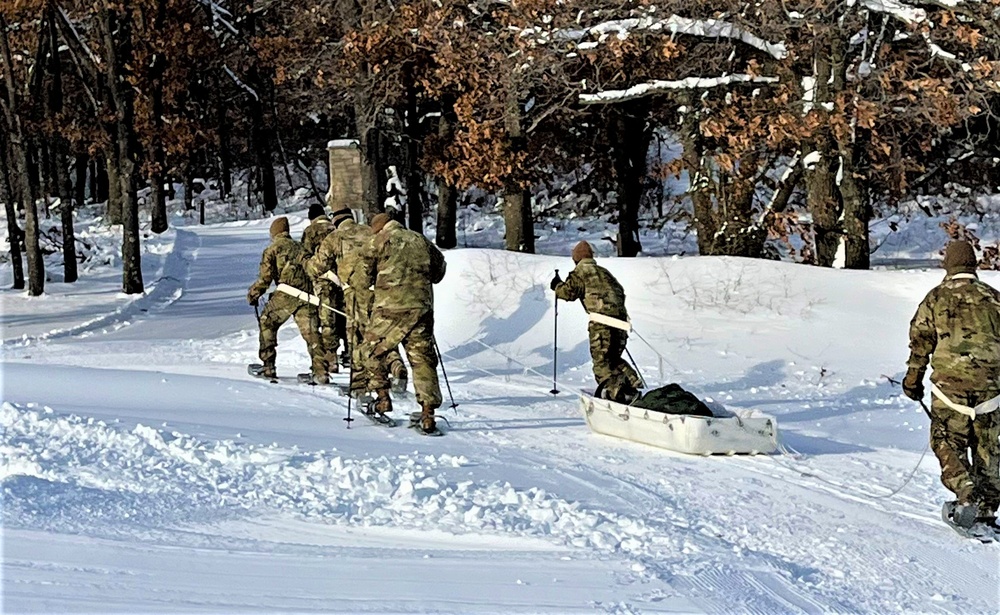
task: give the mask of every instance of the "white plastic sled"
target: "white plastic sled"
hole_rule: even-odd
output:
[[[581,408],[588,425],[593,432],[687,454],[700,455],[768,454],[774,452],[778,445],[777,421],[774,417],[752,410],[737,414],[727,411],[728,416],[708,417],[672,414],[629,406],[583,393],[579,396]],[[720,410],[713,406],[713,413],[720,414]]]

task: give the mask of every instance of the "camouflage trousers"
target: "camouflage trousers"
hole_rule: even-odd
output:
[[[314,375],[323,375],[327,373],[324,353],[319,330],[318,314],[314,306],[282,293],[274,293],[267,302],[260,317],[259,348],[259,356],[265,367],[275,365],[277,354],[277,342],[278,330],[288,319],[293,317],[303,338],[307,345],[311,360],[311,370]]]
[[[341,331],[343,317],[331,310],[321,306],[318,310],[319,330],[325,358],[329,372],[338,372],[337,353],[341,339],[345,338]],[[344,311],[343,294],[334,284],[324,281],[313,283],[313,292],[320,300],[322,305],[332,307],[337,310]]]
[[[372,383],[370,368],[370,360],[365,353],[370,351],[364,345],[364,334],[369,325],[374,295],[369,291],[359,292],[349,288],[343,292],[345,312],[348,316],[346,322],[345,346],[351,357],[351,391],[360,392],[378,390]],[[386,369],[397,378],[406,376],[407,372],[397,347],[392,348],[383,359]]]
[[[378,308],[372,312],[368,326],[364,333],[364,343],[360,354],[365,363],[370,379],[369,384],[372,390],[389,389],[388,375],[394,364],[393,352],[400,361],[397,348],[401,343],[411,367],[413,384],[418,404],[437,409],[443,402],[437,374],[438,359],[434,343],[434,324],[433,311],[421,310],[395,310]]]
[[[959,501],[979,503],[982,511],[995,512],[1000,502],[1000,410],[981,415],[973,419],[950,408],[933,396],[931,408],[931,447],[941,464],[941,480],[945,487],[955,493]],[[997,390],[960,394],[948,394],[953,402],[973,406],[997,395]]]
[[[591,322],[588,328],[591,354],[595,379],[598,385],[602,386],[615,397],[622,387],[626,385],[636,390],[642,389],[643,383],[636,371],[621,357],[625,351],[628,335],[625,331],[597,323]]]

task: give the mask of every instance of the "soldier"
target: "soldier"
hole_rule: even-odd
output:
[[[434,323],[433,284],[439,283],[445,275],[446,263],[440,251],[421,234],[408,230],[385,214],[378,214],[372,218],[372,230],[376,233],[372,242],[372,261],[367,282],[374,285],[374,302],[369,325],[364,334],[364,357],[367,362],[372,386],[378,396],[372,407],[375,412],[384,414],[392,410],[387,378],[388,358],[391,351],[402,343],[411,367],[417,401],[422,408],[417,429],[426,434],[437,433],[434,412],[441,404],[442,400],[436,369],[438,362],[433,331]]]
[[[355,222],[349,208],[342,208],[332,212],[332,225],[335,229],[323,239],[314,256],[306,262],[307,272],[315,278],[334,270],[344,297],[344,310],[347,315],[347,333],[344,338],[346,347],[351,356],[352,376],[350,387],[356,396],[371,389],[364,358],[359,354],[362,350],[363,333],[368,324],[374,298],[374,294],[368,277],[371,264],[371,241],[374,234],[370,227]],[[389,352],[388,360],[394,391],[405,391],[408,373],[396,348]]]
[[[919,306],[910,324],[910,350],[907,373],[902,384],[905,396],[918,401],[924,397],[923,379],[929,360],[932,368],[931,387],[932,392],[930,442],[941,466],[941,482],[956,495],[957,501],[946,503],[952,519],[959,526],[970,527],[979,520],[995,526],[1000,495],[1000,412],[996,411],[1000,403],[1000,292],[977,279],[977,260],[973,247],[966,241],[954,241],[946,249],[943,265],[947,273],[943,282],[928,293]]]
[[[339,321],[343,318],[331,310],[320,306],[318,313],[321,340],[328,373],[338,373],[339,369],[337,355],[341,337],[340,333],[341,327]],[[314,203],[309,208],[308,216],[311,223],[303,230],[302,243],[307,258],[312,257],[317,251],[322,241],[334,228],[321,205]],[[312,276],[312,293],[318,297],[322,304],[343,311],[343,299],[339,288],[331,280],[321,277]],[[309,291],[309,287],[303,290]]]
[[[315,306],[294,297],[280,292],[274,294],[267,302],[259,322],[259,356],[263,364],[262,377],[276,378],[277,332],[281,325],[293,317],[308,348],[312,364],[312,378],[319,383],[329,383],[318,327],[318,318]],[[264,250],[260,265],[259,277],[248,290],[247,298],[249,305],[256,305],[272,283],[285,284],[300,289],[309,289],[309,279],[302,266],[305,255],[304,248],[290,237],[288,219],[280,216],[274,220],[270,227],[271,244]]]
[[[628,315],[625,306],[625,295],[622,287],[610,272],[596,263],[591,245],[585,241],[581,241],[572,249],[572,257],[576,266],[564,282],[557,274],[551,281],[550,288],[554,291],[558,300],[573,301],[580,299],[586,312],[592,316],[588,328],[593,369],[599,392],[608,399],[627,404],[634,400],[643,384],[636,371],[621,358],[627,343]]]

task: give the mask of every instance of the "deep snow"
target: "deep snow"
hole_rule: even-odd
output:
[[[459,411],[441,410],[451,423],[446,438],[431,439],[358,421],[346,430],[346,400],[328,389],[265,383],[246,376],[245,364],[256,359],[256,322],[244,298],[267,238],[267,220],[179,228],[150,244],[145,298],[117,296],[114,263],[79,285],[51,284],[42,299],[4,290],[0,472],[3,479],[3,610],[67,611],[614,612],[988,612],[1000,605],[997,547],[963,541],[938,521],[938,505],[949,495],[937,481],[937,461],[928,453],[900,494],[884,498],[903,483],[926,449],[927,419],[887,378],[900,379],[907,350],[906,326],[918,301],[941,277],[940,270],[849,272],[732,258],[601,259],[625,285],[633,323],[664,359],[633,338],[629,347],[650,382],[678,381],[699,394],[734,408],[756,408],[778,417],[782,441],[802,456],[694,458],[590,434],[578,412],[575,391],[592,384],[583,313],[579,305],[560,305],[558,396],[551,395],[553,305],[548,283],[554,269],[570,270],[570,259],[467,248],[447,252],[449,272],[437,291],[437,331]],[[308,366],[303,341],[289,324],[280,337],[278,372],[289,375]],[[1000,276],[986,272],[983,279],[998,286]]]

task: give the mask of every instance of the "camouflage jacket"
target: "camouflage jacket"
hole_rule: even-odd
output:
[[[371,265],[371,242],[373,235],[371,228],[351,220],[346,220],[324,238],[314,256],[307,261],[306,268],[310,276],[316,278],[333,269],[344,287],[360,291],[367,290],[371,284],[368,278]]]
[[[442,281],[446,271],[446,264],[443,254],[421,234],[406,229],[397,221],[390,221],[372,240],[372,263],[369,269],[369,281],[375,285],[375,309],[433,309],[433,285]]]
[[[272,239],[272,243],[264,250],[261,260],[258,278],[249,289],[259,296],[263,295],[272,283],[277,284],[283,283],[308,292],[310,288],[309,279],[303,268],[303,264],[306,254],[301,244],[292,239],[288,233],[281,233]]]
[[[919,306],[910,324],[910,354],[907,366],[924,372],[930,359],[932,370],[931,380],[947,394],[981,390],[996,390],[1000,381],[1000,292],[977,279],[949,277],[929,292]]]
[[[555,288],[556,297],[570,302],[580,299],[587,313],[596,313],[627,321],[628,316],[625,306],[625,294],[621,285],[608,270],[598,265],[594,259],[586,258],[580,261],[564,281]]]
[[[316,253],[324,238],[332,232],[334,228],[329,218],[325,215],[313,219],[303,232],[302,238],[301,242],[306,251],[308,258]]]

